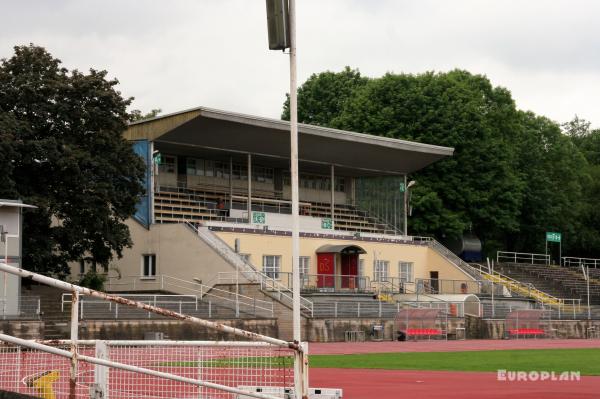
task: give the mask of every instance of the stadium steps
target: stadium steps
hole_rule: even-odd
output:
[[[213,220],[222,220],[223,217],[216,208],[217,201],[228,198],[228,191],[184,188],[162,188],[154,194],[154,208],[156,221],[160,223],[179,223],[187,221],[198,222]],[[385,234],[395,234],[394,229],[363,211],[347,204],[336,204],[334,210],[334,227],[338,230]],[[326,203],[313,202],[305,215],[322,218],[331,218],[331,205]],[[261,205],[261,198],[253,198],[254,209],[277,212],[278,210],[267,202]],[[233,200],[233,209],[245,209],[246,203],[239,200]],[[266,201],[273,199],[273,193],[260,193]]]
[[[35,295],[40,297],[40,303],[41,319],[44,323],[44,339],[67,339],[70,335],[70,312],[62,312],[61,303],[62,294],[66,291],[56,288],[33,283],[23,287],[22,294]]]
[[[503,269],[514,275],[520,275],[532,282],[537,287],[538,285],[551,287],[551,289],[563,293],[562,297],[581,299],[584,304],[587,300],[587,284],[580,269],[555,265],[524,264],[518,263],[500,264]],[[600,285],[593,276],[590,282],[590,303],[600,305]]]
[[[251,263],[244,259],[208,228],[191,224],[186,224],[194,232],[210,247],[214,249],[218,254],[232,266],[232,272],[239,271],[241,277],[250,282],[259,283],[262,288],[262,292],[267,295],[272,299],[290,308],[292,307],[292,291],[287,287],[276,280],[270,278],[254,267]],[[301,297],[301,312],[303,316],[308,317],[312,316],[311,308],[313,304],[305,298]]]

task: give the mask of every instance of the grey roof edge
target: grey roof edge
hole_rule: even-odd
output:
[[[5,206],[10,207],[31,208],[37,208],[37,206],[26,204],[24,204],[21,200],[17,200],[3,199],[0,198],[0,207]]]
[[[452,156],[454,152],[454,148],[434,145],[361,133],[305,124],[299,124],[299,133],[306,133],[322,137],[359,142],[366,144],[388,147],[394,149],[414,151],[445,156]],[[290,122],[282,120],[226,111],[205,107],[196,107],[130,123],[130,126],[146,123],[190,112],[200,112],[200,116],[221,120],[246,124],[285,131],[289,130]]]

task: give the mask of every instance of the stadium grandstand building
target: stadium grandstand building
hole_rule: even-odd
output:
[[[289,122],[205,108],[196,108],[133,123],[123,135],[146,162],[146,191],[133,218],[128,221],[134,246],[113,263],[116,271],[108,270],[107,290],[134,293],[152,292],[185,295],[235,287],[236,294],[291,305],[291,197],[289,160]],[[450,257],[434,239],[404,235],[407,205],[407,175],[453,154],[450,148],[301,124],[299,134],[301,273],[303,316],[314,317],[334,299],[396,302],[420,294],[469,296],[475,278]],[[73,280],[92,266],[83,262],[73,266]],[[476,305],[472,313],[479,315]]]

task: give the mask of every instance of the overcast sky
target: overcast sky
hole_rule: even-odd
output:
[[[459,68],[487,75],[493,83],[510,89],[519,108],[536,112],[559,122],[570,120],[576,114],[600,127],[600,22],[600,1],[519,0],[439,0],[297,0],[298,24],[298,63],[299,83],[313,74],[326,70],[340,71],[346,65],[359,69],[364,76],[376,77],[388,72],[420,73],[431,70],[442,71]],[[202,105],[227,110],[278,118],[289,86],[288,56],[267,48],[265,0],[43,0],[0,0],[0,58],[11,57],[13,45],[32,43],[45,47],[67,67],[85,70],[90,68],[105,69],[121,82],[120,89],[124,96],[135,96],[134,107],[145,111],[159,107],[166,113]]]

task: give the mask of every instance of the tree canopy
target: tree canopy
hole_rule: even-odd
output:
[[[131,244],[128,227],[122,222],[134,213],[137,201],[143,190],[141,183],[144,171],[143,163],[122,136],[130,117],[126,109],[132,99],[124,99],[116,89],[117,80],[107,78],[107,72],[91,69],[86,73],[61,67],[61,62],[40,46],[15,46],[13,57],[0,60],[0,166],[3,170],[0,197],[21,198],[24,202],[36,205],[37,209],[27,211],[24,219],[23,264],[27,269],[63,276],[68,273],[67,262],[88,258],[95,264],[107,266],[114,255],[121,256],[122,250]]]
[[[590,162],[600,151],[587,125],[575,124],[573,137],[563,134],[558,124],[546,118],[518,110],[509,90],[493,86],[487,77],[458,69],[446,73],[400,74],[389,73],[379,78],[364,78],[359,71],[348,68],[338,73],[328,71],[312,75],[298,90],[298,121],[371,134],[432,144],[454,147],[456,154],[410,176],[418,181],[413,191],[413,214],[409,221],[410,231],[415,234],[431,234],[439,238],[454,237],[470,231],[482,238],[489,252],[496,249],[539,251],[544,248],[544,232],[551,230],[563,231],[566,250],[580,251],[593,241],[597,252],[600,246],[598,229],[585,228],[586,218],[599,220],[595,206],[587,207],[599,198],[590,181],[595,169],[590,169]],[[282,118],[289,119],[288,101],[285,101]]]

